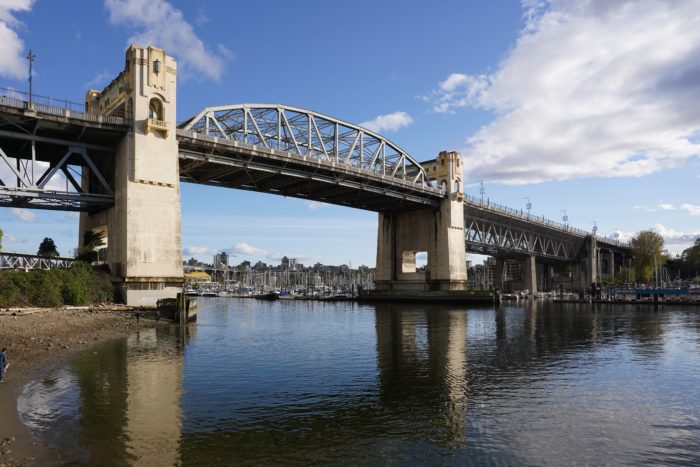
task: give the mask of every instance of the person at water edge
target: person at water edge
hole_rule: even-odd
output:
[[[0,352],[0,382],[4,382],[4,375],[6,370],[9,365],[9,360],[6,353],[7,348],[3,348]]]

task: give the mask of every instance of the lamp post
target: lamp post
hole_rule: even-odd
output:
[[[35,53],[34,55],[31,49],[30,49],[28,54],[27,57],[29,69],[28,81],[29,87],[29,107],[31,110],[32,106],[32,66],[33,62],[36,58],[36,57]]]
[[[563,210],[559,211],[563,213],[563,215],[562,219],[566,227],[567,226],[568,228],[568,216],[565,209]]]
[[[522,199],[527,200],[526,206],[527,214],[528,219],[530,216],[532,205],[531,201],[529,196],[527,196],[522,198]]]
[[[484,200],[484,196],[485,192],[484,183],[483,179],[481,180],[479,180],[480,186],[479,192],[481,196],[481,204],[483,205]]]

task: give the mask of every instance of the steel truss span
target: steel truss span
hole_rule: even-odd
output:
[[[533,255],[538,257],[556,260],[569,261],[575,259],[581,245],[574,245],[573,239],[568,239],[562,235],[549,235],[513,225],[506,225],[474,218],[468,219],[465,225],[466,248],[468,252],[492,255],[512,254]]]
[[[429,186],[430,182],[426,172],[420,164],[396,145],[377,134],[361,127],[314,112],[284,105],[244,104],[207,108],[178,127],[183,130],[192,131],[199,134],[285,152],[304,157],[333,162],[339,165],[357,168],[367,173],[401,180],[420,186]]]
[[[17,253],[0,252],[0,269],[13,269],[24,270],[45,269],[68,268],[72,266],[77,260],[74,258],[41,256]]]

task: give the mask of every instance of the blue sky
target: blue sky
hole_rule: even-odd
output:
[[[590,230],[597,221],[598,232],[627,238],[639,230],[653,228],[665,236],[670,251],[680,251],[700,235],[700,14],[696,1],[641,0],[628,2],[547,0],[480,2],[357,1],[352,3],[271,1],[263,7],[251,2],[150,0],[110,0],[74,3],[45,0],[0,0],[0,87],[26,88],[26,52],[31,47],[36,55],[34,92],[81,102],[88,88],[103,88],[122,69],[125,49],[130,42],[164,47],[179,63],[178,118],[182,121],[207,106],[250,102],[281,103],[313,110],[378,130],[419,160],[432,159],[440,150],[460,150],[466,160],[466,192],[478,196],[478,180],[483,180],[489,200],[522,209],[530,196],[533,212],[559,221],[565,209],[571,225]],[[182,221],[184,254],[209,261],[213,252],[227,249],[238,263],[245,259],[275,263],[285,254],[306,262],[375,264],[376,214],[269,195],[191,185],[182,185]],[[73,214],[0,208],[0,226],[5,231],[4,250],[34,252],[44,235],[54,237],[61,253],[70,253],[77,244],[77,220]]]

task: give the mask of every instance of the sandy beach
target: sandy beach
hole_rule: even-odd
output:
[[[122,337],[141,327],[151,327],[156,325],[152,312],[146,311],[138,324],[133,312],[125,307],[106,305],[105,306],[53,309],[20,309],[0,310],[0,348],[6,347],[10,365],[5,375],[5,382],[0,385],[0,467],[36,465],[64,465],[59,455],[42,446],[21,423],[17,410],[17,399],[25,384],[41,376],[46,372],[88,350],[93,346],[106,341]],[[168,325],[162,321],[158,325]]]

